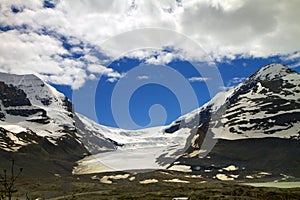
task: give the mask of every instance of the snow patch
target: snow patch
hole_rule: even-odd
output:
[[[156,183],[159,181],[156,179],[145,179],[147,180],[139,181],[140,184],[145,184]]]
[[[238,167],[237,167],[233,165],[229,165],[228,167],[224,168],[223,169],[223,170],[230,171],[234,171],[238,170]]]
[[[190,178],[202,178],[202,175],[185,175],[185,177]]]
[[[160,166],[156,161],[163,151],[162,147],[155,147],[151,148],[126,149],[125,149],[108,152],[101,153],[94,155],[89,156],[77,162],[78,166],[75,167],[73,171],[74,174],[82,174],[95,173],[117,171],[135,170],[144,169],[164,169],[164,167]]]
[[[108,184],[112,184],[113,183],[110,179],[109,181],[109,176],[105,176],[101,178],[100,181],[102,183]]]
[[[113,183],[111,179],[115,180],[126,179],[131,175],[129,174],[119,174],[119,175],[103,176],[100,180],[101,183],[110,184],[112,184]]]
[[[0,124],[0,128],[1,127],[5,129],[10,132],[15,133],[27,132],[27,129],[23,127],[16,125],[8,125]]]
[[[175,178],[177,179],[163,180],[165,182],[169,182],[182,183],[190,183],[190,181],[183,180],[179,179]]]
[[[257,174],[262,175],[273,175],[271,173],[267,172],[260,172]]]
[[[265,80],[272,80],[272,79],[280,77],[288,74],[287,71],[288,68],[284,66],[281,64],[271,64],[269,65],[268,65],[259,70],[257,74],[254,77],[254,79]]]
[[[22,141],[12,133],[11,132],[7,132],[6,134],[14,143],[23,146],[21,145],[25,145],[27,144]]]
[[[183,153],[185,146],[185,142],[190,134],[190,129],[183,128],[172,134],[165,134],[164,131],[166,127],[162,126],[138,130],[126,130],[102,126],[78,114],[78,116],[82,122],[86,125],[86,128],[94,132],[99,133],[99,137],[108,138],[123,145],[121,148],[119,145],[115,151],[101,153],[90,156],[88,160],[84,159],[78,162],[78,165],[74,171],[74,173],[82,174],[85,173],[93,173],[104,172],[102,171],[97,171],[85,170],[93,167],[88,165],[103,165],[109,167],[109,169],[98,168],[94,168],[95,170],[118,171],[144,169],[165,169],[170,164],[177,159],[181,152]]]
[[[174,165],[169,168],[167,169],[171,170],[185,172],[192,172],[191,167],[186,165]]]
[[[191,153],[188,154],[188,157],[194,157],[200,154],[200,153],[204,153],[208,150],[198,149],[200,150],[195,150]]]
[[[235,179],[236,179],[240,176],[238,175],[230,174],[232,175],[228,175],[231,177]]]
[[[228,177],[227,175],[223,174],[218,174],[217,173],[216,178],[222,181],[231,181],[235,179],[232,177]]]

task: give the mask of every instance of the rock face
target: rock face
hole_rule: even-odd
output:
[[[17,164],[24,168],[25,174],[29,176],[36,175],[46,176],[56,174],[71,174],[75,162],[90,153],[91,149],[83,144],[82,140],[92,134],[93,132],[86,129],[85,126],[73,111],[73,105],[64,95],[58,92],[52,87],[33,75],[15,75],[0,73],[0,155],[1,157],[0,168],[7,168],[10,163],[9,159],[14,158]],[[111,150],[116,148],[112,140],[102,139],[100,133],[97,137],[103,140],[99,142],[97,148],[103,151]]]
[[[300,150],[300,76],[299,74],[280,64],[272,64],[264,67],[239,85],[225,92],[219,94],[204,106],[187,115],[180,118],[174,123],[166,129],[166,133],[171,133],[183,127],[190,127],[191,137],[187,142],[189,146],[184,155],[179,158],[171,168],[177,165],[183,165],[198,173],[202,173],[206,171],[205,176],[210,177],[215,177],[220,171],[227,166],[234,165],[239,169],[234,173],[238,173],[240,178],[253,177],[256,172],[258,173],[264,171],[274,175],[286,174],[296,177],[300,177],[300,170],[299,166],[300,160],[299,154]]]

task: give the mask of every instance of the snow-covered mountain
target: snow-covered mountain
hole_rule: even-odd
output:
[[[210,126],[214,135],[212,136],[217,139],[235,139],[273,137],[286,138],[300,137],[300,123],[298,123],[300,118],[300,76],[299,74],[280,64],[272,64],[264,67],[250,77],[245,81],[232,89],[217,94],[213,99],[203,106],[186,115],[179,118],[176,122],[172,123],[170,128],[165,131],[170,132],[175,132],[180,127],[185,127],[194,128],[200,125],[210,116]]]
[[[181,148],[189,134],[182,129],[175,134],[166,134],[164,131],[165,127],[158,127],[141,130],[126,130],[104,126],[100,125],[81,115],[74,112],[72,103],[63,95],[34,75],[16,75],[0,73],[0,153],[8,158],[15,157],[20,161],[21,157],[25,153],[31,156],[33,160],[29,160],[30,163],[40,163],[40,165],[47,163],[42,157],[48,160],[60,160],[69,157],[73,163],[86,155],[101,153],[101,158],[104,153],[118,155],[117,159],[122,160],[122,156],[127,155],[129,160],[130,165],[125,165],[120,162],[114,163],[114,159],[106,159],[111,169],[119,169],[120,164],[125,169],[132,168],[132,166],[138,166],[138,169],[143,168],[166,166],[175,159],[165,162],[162,158],[157,165],[156,161],[161,154],[170,154],[175,152]],[[135,162],[131,162],[130,159],[139,160],[143,165],[136,165]],[[148,162],[144,161],[145,156],[152,155]],[[32,148],[39,150],[32,152]],[[81,169],[80,173],[87,172]],[[152,153],[155,148],[156,154]],[[5,163],[9,165],[9,160]],[[0,165],[5,165],[3,161]],[[35,169],[31,165],[30,169]],[[23,164],[28,166],[28,163]]]
[[[86,138],[91,136],[94,133],[85,129],[80,120],[73,111],[73,105],[66,97],[51,86],[47,84],[37,77],[33,75],[16,75],[0,73],[0,156],[8,159],[1,160],[0,167],[9,164],[9,159],[14,158],[20,163],[24,162],[29,171],[38,168],[34,165],[45,165],[53,167],[53,172],[65,172],[67,168],[71,172],[73,165],[78,159],[82,158],[90,152],[95,152],[98,150],[111,150],[117,148],[112,140],[101,138],[101,134],[98,133],[97,147],[90,146],[89,143],[84,144]],[[42,169],[40,173],[44,173]],[[69,163],[64,162],[69,161]]]
[[[5,129],[13,133],[26,132],[30,130],[34,132],[39,136],[47,138],[51,143],[56,144],[56,140],[67,134],[64,130],[67,129],[73,130],[74,128],[72,117],[72,104],[64,95],[58,92],[52,87],[46,84],[34,75],[28,75],[20,76],[1,73],[0,75],[1,93],[1,119],[0,126]],[[10,149],[12,152],[18,149],[16,146],[15,149]],[[7,147],[8,149],[13,147]]]
[[[41,165],[48,165],[51,173],[60,172],[63,165],[68,169],[72,169],[76,160],[78,165],[73,169],[73,173],[89,173],[119,170],[166,168],[197,173],[204,173],[209,177],[225,177],[235,179],[224,172],[235,173],[234,177],[251,177],[255,171],[281,174],[300,175],[298,167],[300,160],[296,155],[300,153],[300,75],[281,64],[272,64],[264,67],[245,81],[232,89],[219,93],[210,101],[201,107],[179,118],[167,126],[156,127],[140,130],[126,130],[100,125],[79,114],[74,113],[72,103],[63,95],[34,75],[18,75],[0,74],[0,154],[8,158],[13,156],[20,160],[26,155],[26,159],[30,158]],[[83,159],[84,155],[93,154]],[[24,165],[29,165],[23,158]]]
[[[187,141],[190,145],[183,156],[182,156],[170,167],[175,169],[182,168],[190,170],[194,172],[203,173],[209,177],[217,177],[217,175],[233,179],[229,174],[236,173],[242,178],[256,176],[254,172],[268,171],[269,174],[287,174],[298,177],[300,176],[300,171],[298,166],[300,162],[298,155],[300,150],[300,75],[287,67],[280,64],[272,64],[264,67],[250,77],[244,82],[229,90],[218,94],[212,100],[202,107],[176,120],[166,131],[171,133],[176,131],[183,127],[187,127],[191,128],[191,139]],[[236,172],[228,172],[222,169],[230,166],[234,166]]]
[[[264,67],[245,81],[232,89],[219,93],[210,101],[203,106],[179,118],[168,126],[135,131],[121,130],[117,129],[106,131],[103,127],[96,124],[88,125],[91,130],[99,130],[106,137],[110,138],[122,145],[116,151],[97,154],[79,161],[79,166],[75,168],[74,173],[86,173],[117,170],[152,168],[166,168],[197,173],[204,173],[209,177],[227,177],[225,173],[220,175],[220,171],[226,171],[227,167],[231,169],[240,170],[239,174],[240,178],[251,177],[255,170],[259,172],[266,170],[270,173],[282,174],[287,173],[299,175],[298,165],[300,161],[296,155],[300,152],[300,114],[300,75],[281,64],[272,64]],[[278,167],[272,170],[274,166]]]

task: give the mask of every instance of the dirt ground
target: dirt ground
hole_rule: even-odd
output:
[[[57,175],[52,177],[42,178],[34,177],[25,179],[21,177],[17,182],[16,187],[18,192],[14,194],[14,199],[50,199],[54,200],[63,199],[171,199],[175,197],[187,197],[190,199],[264,199],[300,199],[300,188],[291,188],[287,189],[266,187],[256,187],[244,185],[236,182],[211,180],[196,176],[168,171],[155,171],[151,172],[142,172],[138,173],[118,172],[75,176],[63,177]]]

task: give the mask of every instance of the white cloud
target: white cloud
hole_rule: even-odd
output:
[[[87,76],[84,70],[80,70],[78,74],[77,72],[76,78],[72,85],[74,89],[78,89],[79,88],[84,84],[87,77]]]
[[[295,52],[291,54],[286,55],[282,55],[281,58],[282,59],[286,61],[292,61],[299,60],[300,58],[300,51],[296,52]]]
[[[233,78],[229,80],[226,84],[226,88],[229,88],[238,84],[246,80],[248,78],[244,77],[233,77]]]
[[[60,41],[45,35],[39,35],[35,33],[27,33],[29,34],[20,33],[14,29],[10,31],[1,33],[0,36],[0,40],[2,44],[0,46],[0,61],[1,69],[13,73],[33,72],[40,73],[48,73],[57,74],[62,72],[64,66],[60,66],[52,57],[52,55],[59,54],[64,54],[68,53],[61,47]]]
[[[280,58],[285,61],[289,63],[288,66],[291,68],[295,68],[300,67],[300,51],[296,51],[298,52],[295,52],[291,54],[289,54],[281,55]]]
[[[108,78],[107,81],[108,82],[113,83],[117,81],[118,79],[113,77],[112,78]]]
[[[137,79],[140,80],[145,80],[149,79],[149,76],[145,75],[141,75],[143,76],[138,76]]]
[[[222,91],[228,90],[232,88],[234,86],[220,86],[219,90],[220,89]]]
[[[108,77],[107,82],[109,82],[113,83],[126,76],[126,73],[121,73],[121,74],[117,72],[111,72],[113,73],[109,73],[108,75],[109,79]]]
[[[95,63],[99,62],[99,59],[97,57],[87,54],[85,55],[84,56],[84,57],[88,62]]]
[[[221,85],[220,90],[228,90],[233,87],[239,84],[240,83],[244,82],[247,78],[245,77],[235,77],[231,78],[228,82],[227,80],[226,86],[222,86]]]
[[[210,78],[206,77],[192,77],[188,79],[190,82],[204,82],[208,80],[210,80]]]
[[[0,10],[0,27],[19,27],[13,30],[0,32],[0,71],[14,73],[34,73],[39,75],[49,82],[71,85],[75,88],[80,87],[91,73],[103,74],[115,81],[123,75],[105,66],[108,58],[103,58],[94,51],[104,52],[113,58],[130,54],[131,56],[144,59],[147,63],[156,64],[166,64],[177,58],[184,59],[204,59],[202,54],[206,52],[215,59],[221,60],[225,57],[233,60],[238,53],[244,56],[265,57],[278,54],[292,54],[290,59],[300,59],[292,53],[299,50],[300,44],[299,35],[300,1],[296,0],[282,1],[264,0],[197,0],[177,1],[173,0],[159,1],[134,1],[128,0],[76,1],[70,0],[60,1],[54,9],[43,9],[43,2],[39,0],[2,0]],[[65,36],[69,44],[75,46],[69,50],[65,48],[59,36]],[[165,46],[174,46],[175,52],[156,52]],[[132,30],[154,27],[161,31],[146,30],[137,32]],[[72,57],[73,52],[83,54],[82,58],[76,58]],[[11,10],[12,5],[21,11],[15,14]],[[117,34],[123,34],[124,38],[117,38]],[[199,52],[199,48],[203,48],[203,52]],[[180,34],[170,34],[173,31]],[[50,31],[54,35],[47,35]],[[194,42],[195,46],[190,44]]]
[[[135,58],[143,60],[146,64],[161,65],[166,65],[172,61],[176,59],[183,59],[181,60],[187,59],[191,59],[192,61],[192,56],[187,56],[182,50],[178,49],[172,49],[168,51],[165,49],[169,47],[164,47],[164,46],[160,48],[162,49],[151,49],[151,48],[144,50],[146,49],[139,49],[132,52],[129,52],[126,56],[130,58]]]
[[[107,68],[104,66],[97,64],[91,64],[87,66],[88,71],[89,71],[93,73],[106,74],[112,73],[113,71],[113,69],[109,68]]]
[[[300,67],[300,61],[298,61],[294,63],[288,66],[291,68],[296,68]]]
[[[150,64],[161,65],[167,64],[171,62],[174,59],[173,54],[174,53],[169,52],[165,52],[163,53],[162,53],[157,56],[153,56],[147,59],[146,58],[146,63]]]
[[[246,80],[246,77],[235,77],[231,79],[231,82],[236,84],[237,83],[244,82],[242,81]]]
[[[90,74],[88,78],[91,80],[96,80],[97,78],[94,74]]]

